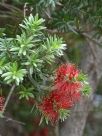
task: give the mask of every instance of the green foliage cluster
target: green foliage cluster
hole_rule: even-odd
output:
[[[25,3],[28,3],[28,6],[26,7],[30,7],[30,5],[33,9],[32,13],[38,13],[42,16],[48,21],[46,23],[49,28],[51,28],[56,29],[63,32],[69,32],[80,33],[86,30],[88,26],[91,26],[91,29],[94,28],[94,30],[97,29],[102,28],[102,0],[74,0],[76,1],[72,0],[12,0],[12,5],[18,5],[19,8],[20,5],[24,6]],[[19,9],[15,8],[11,11],[12,13],[13,11],[15,15],[15,16],[18,15],[17,18],[19,17],[22,12]],[[9,17],[11,15],[12,17],[12,15],[10,12]],[[6,7],[7,5],[3,6]],[[3,11],[0,12],[3,13]],[[9,9],[9,6],[8,7]],[[29,11],[29,8],[28,9]],[[101,30],[100,31],[101,33]]]
[[[91,27],[95,29],[98,28],[102,28],[102,0],[71,0],[59,0],[60,5],[56,5],[55,11],[51,12],[51,20],[49,22],[51,26],[51,27],[56,28],[59,30],[63,32],[67,32],[72,31],[72,32],[77,33],[79,31],[83,31],[88,27],[85,25],[91,25]],[[78,29],[77,30],[77,31],[74,30]]]
[[[24,20],[20,26],[21,34],[17,35],[13,38],[7,38],[5,34],[1,39],[0,37],[0,76],[1,74],[0,81],[1,85],[2,83],[10,86],[17,85],[16,90],[18,90],[19,99],[29,100],[29,98],[33,98],[38,101],[40,101],[43,96],[44,92],[46,93],[50,90],[49,88],[51,85],[53,79],[53,75],[54,69],[52,68],[52,64],[56,65],[55,64],[56,57],[59,57],[63,55],[63,51],[66,49],[66,45],[63,42],[62,38],[58,38],[58,37],[54,35],[53,37],[46,34],[45,28],[43,24],[44,24],[44,19],[38,17],[38,13],[34,18],[31,13],[29,17],[24,19]],[[48,70],[49,66],[51,68]]]
[[[44,16],[44,14],[48,14],[47,11],[47,10],[51,9],[49,10],[54,11],[56,7],[56,6],[59,2],[59,0],[12,0],[12,4],[19,7],[20,6],[24,6],[25,7],[24,5],[27,5],[26,8],[29,10],[26,12],[30,13],[28,12],[33,11],[34,14],[39,13],[39,16],[40,14],[43,18]]]
[[[83,84],[82,94],[85,95],[89,96],[88,95],[90,94],[91,88],[88,81],[88,76],[84,74],[81,72],[78,77],[78,81],[81,81]]]
[[[1,76],[0,80],[6,84],[16,84],[17,86],[25,84],[24,85],[24,87],[20,87],[24,89],[24,94],[22,93],[22,89],[20,90],[21,92],[19,93],[23,96],[20,96],[20,98],[24,98],[22,97],[28,98],[27,94],[30,95],[32,95],[28,93],[27,92],[25,96],[26,85],[25,82],[27,82],[26,80],[30,81],[31,82],[27,83],[27,86],[33,86],[33,89],[40,91],[39,89],[44,90],[39,86],[44,85],[40,83],[47,82],[47,78],[49,78],[44,75],[48,75],[51,76],[50,69],[48,72],[47,68],[46,70],[47,66],[51,66],[51,64],[55,62],[55,59],[57,55],[59,57],[63,55],[63,51],[65,48],[65,43],[64,45],[62,39],[55,36],[51,37],[52,36],[47,36],[44,31],[45,29],[44,24],[43,26],[44,20],[43,18],[39,19],[38,15],[37,14],[34,18],[31,14],[27,19],[26,17],[21,25],[20,23],[21,33],[22,34],[16,36],[15,38],[7,38],[5,35],[4,38],[0,38],[0,72]],[[46,82],[45,80],[46,77]]]

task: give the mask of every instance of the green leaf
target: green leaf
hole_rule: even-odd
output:
[[[84,82],[84,85],[82,91],[83,95],[89,95],[92,89],[89,84],[88,82]]]
[[[87,80],[87,75],[86,75],[81,72],[78,76],[77,80],[79,81],[83,81],[82,82]]]
[[[5,64],[6,66],[5,62],[5,58],[1,58],[0,61],[0,74],[2,74],[5,69]]]
[[[0,118],[3,118],[4,117],[2,111],[0,111]]]
[[[60,109],[59,112],[59,117],[61,120],[62,121],[63,121],[69,117],[70,113],[70,111],[65,109]]]
[[[45,121],[48,126],[49,119],[46,117],[45,118]]]
[[[34,96],[32,92],[33,90],[33,88],[26,88],[26,87],[22,85],[20,88],[19,95],[19,99],[26,98],[24,99],[29,100],[29,98],[34,98]]]
[[[11,63],[5,68],[5,70],[6,68],[5,73],[3,73],[1,77],[5,78],[4,79],[4,81],[6,81],[8,83],[15,82],[18,86],[19,84],[23,79],[27,72],[26,69],[19,69],[18,66],[17,62],[13,62],[15,63]]]
[[[34,18],[32,14],[29,14],[31,15],[27,18],[29,19],[25,18],[26,19],[22,22],[24,23],[19,25],[24,29],[25,29],[30,32],[32,32],[32,34],[37,32],[38,33],[42,30],[46,28],[42,25],[45,20],[41,18],[40,20],[37,13],[35,17]]]
[[[44,52],[45,50],[45,58],[44,56],[45,61],[47,61],[49,63],[54,62],[56,56],[60,57],[61,56],[63,55],[63,52],[66,48],[66,44],[64,44],[61,38],[56,37],[56,35],[52,36],[54,37],[50,36],[49,36],[43,46],[42,45]]]
[[[41,125],[44,119],[44,116],[42,116],[40,120],[39,125]]]

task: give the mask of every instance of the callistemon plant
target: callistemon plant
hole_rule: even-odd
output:
[[[78,69],[75,65],[70,63],[62,64],[59,66],[56,65],[57,58],[63,56],[66,46],[62,39],[55,36],[51,36],[47,35],[46,30],[44,26],[44,19],[38,17],[37,14],[34,18],[31,14],[29,17],[25,18],[20,27],[20,34],[12,38],[8,38],[5,36],[0,39],[0,79],[1,87],[5,85],[8,87],[9,92],[3,108],[3,110],[1,109],[2,115],[5,111],[8,103],[10,99],[13,92],[19,94],[19,102],[21,99],[25,99],[29,102],[32,102],[39,111],[41,115],[41,119],[40,124],[44,119],[48,123],[49,120],[52,123],[56,123],[59,119],[63,120],[67,118],[71,109],[75,103],[80,100],[81,95],[88,95],[90,89],[89,85],[87,81],[87,77],[80,71]],[[35,113],[35,109],[31,111]]]

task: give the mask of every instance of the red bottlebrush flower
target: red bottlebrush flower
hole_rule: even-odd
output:
[[[53,123],[55,123],[58,119],[58,112],[54,107],[54,103],[52,97],[48,96],[48,98],[45,98],[39,106],[39,108],[42,112],[45,117],[49,118],[49,120]]]
[[[68,97],[68,95],[65,95],[67,94],[58,90],[55,90],[51,92],[50,97],[53,101],[54,105],[54,106],[58,112],[59,109],[66,109],[71,108],[72,104],[71,98],[70,100]]]
[[[2,111],[4,105],[5,99],[3,96],[0,96],[0,111]]]
[[[39,108],[42,112],[44,116],[48,118],[52,123],[56,123],[58,121],[59,115],[59,110],[62,109],[67,109],[71,108],[73,104],[71,98],[68,98],[67,95],[62,92],[63,93],[60,93],[56,90],[55,90],[51,92],[49,96],[45,98],[39,106]]]
[[[77,81],[77,78],[79,74],[79,70],[74,66],[76,65],[70,64],[64,64],[58,68],[56,72],[55,85],[55,89],[59,91],[60,94],[62,92],[68,96],[68,98],[70,98],[73,104],[80,99],[80,90],[82,87],[82,86],[81,82]]]
[[[52,123],[56,122],[59,118],[59,111],[62,109],[67,109],[65,110],[72,108],[73,105],[79,100],[81,95],[80,90],[82,87],[81,82],[77,81],[77,78],[79,74],[79,70],[74,66],[76,65],[68,64],[64,64],[58,68],[56,72],[56,76],[54,84],[54,90],[51,92],[50,93],[48,97],[47,95],[46,99],[45,97],[39,107],[42,112]]]
[[[65,93],[73,93],[75,91],[80,91],[80,90],[82,86],[80,82],[70,82],[66,81],[64,82],[60,82],[56,84],[55,85],[55,89],[61,91]]]
[[[71,81],[76,78],[78,77],[79,71],[75,66],[76,65],[70,64],[64,64],[60,66],[56,71],[56,76],[55,83],[64,82],[62,81],[68,80],[66,81]]]

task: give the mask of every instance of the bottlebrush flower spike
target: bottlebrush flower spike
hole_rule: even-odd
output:
[[[62,92],[67,95],[67,97],[71,99],[73,104],[80,99],[80,91],[82,88],[82,82],[80,81],[78,81],[78,77],[80,73],[79,70],[74,66],[76,65],[70,64],[64,64],[60,66],[56,71],[56,76],[54,85],[56,90],[58,90],[60,94]]]
[[[58,111],[54,106],[54,101],[52,97],[49,96],[45,98],[44,99],[40,105],[39,104],[39,109],[40,109],[44,117],[48,118],[48,120],[49,120],[53,123],[55,123],[58,119]]]
[[[2,96],[0,96],[0,111],[1,113],[4,105],[5,99],[3,96]]]
[[[83,87],[84,80],[81,81],[79,78],[80,74],[80,71],[74,66],[76,65],[70,64],[62,64],[56,71],[56,75],[54,83],[54,88],[50,93],[48,96],[43,99],[41,105],[40,103],[39,108],[43,114],[43,116],[49,120],[53,123],[54,123],[60,119],[63,120],[68,116],[69,111],[76,102],[79,101],[82,93],[82,91],[81,91]]]

